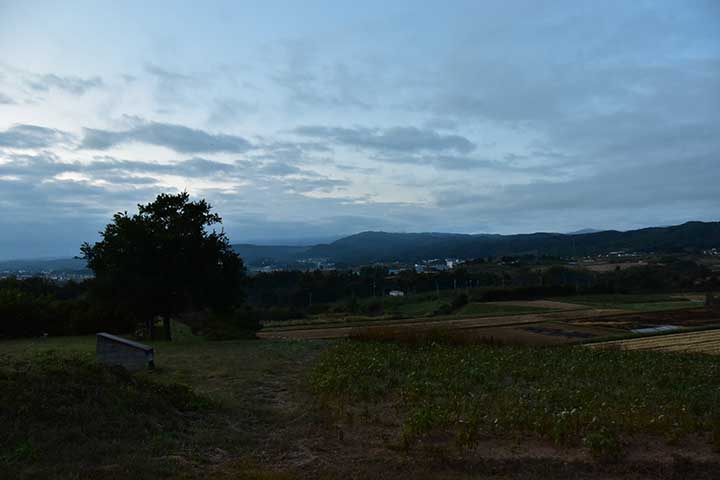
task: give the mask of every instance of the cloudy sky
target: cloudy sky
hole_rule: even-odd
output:
[[[511,1],[249,2],[100,2],[0,1],[0,258],[75,255],[82,240],[93,240],[112,214],[151,200],[160,192],[185,191],[208,199],[224,219],[224,227],[233,241],[315,239],[367,230],[481,232],[570,231],[587,227],[624,229],[697,220],[720,220],[720,1]]]

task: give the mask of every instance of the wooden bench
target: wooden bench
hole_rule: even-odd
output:
[[[140,370],[154,367],[154,348],[140,343],[107,333],[102,332],[96,335],[97,340],[96,347],[96,357],[99,362],[106,365],[117,366],[122,366],[128,370]]]

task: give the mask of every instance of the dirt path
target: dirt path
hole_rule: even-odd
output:
[[[624,310],[605,308],[596,308],[581,310],[572,310],[567,308],[563,311],[515,315],[492,316],[472,318],[437,320],[414,320],[379,322],[370,326],[361,326],[368,329],[381,328],[388,326],[414,328],[426,330],[438,328],[449,329],[466,329],[540,323],[550,321],[572,320],[594,318],[625,313]],[[320,327],[277,329],[270,329],[261,331],[258,336],[262,338],[273,339],[327,339],[348,337],[358,326],[324,326]]]

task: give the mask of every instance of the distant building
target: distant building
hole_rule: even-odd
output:
[[[403,291],[397,290],[392,290],[388,292],[388,295],[392,297],[402,297],[405,295]]]

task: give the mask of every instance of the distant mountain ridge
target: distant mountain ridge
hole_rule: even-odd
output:
[[[246,253],[245,262],[250,264],[261,254],[263,258],[286,262],[306,258],[326,258],[332,261],[350,264],[360,264],[397,261],[408,262],[432,258],[471,258],[529,254],[540,255],[569,256],[596,254],[619,250],[628,250],[641,252],[658,251],[670,251],[689,248],[700,249],[720,247],[720,222],[688,222],[681,225],[666,227],[653,227],[627,231],[606,230],[593,232],[583,231],[566,234],[541,232],[529,234],[503,235],[493,234],[411,233],[396,233],[369,231],[342,238],[334,242],[310,247],[268,247],[245,245],[234,246],[241,256]]]
[[[280,262],[289,262],[303,257],[303,254],[313,247],[307,246],[262,245],[246,244],[235,244],[231,247],[243,260],[248,265],[256,265],[261,263],[265,260]]]
[[[700,222],[696,221],[668,227],[653,227],[627,231],[610,230],[591,232],[584,230],[568,234],[542,232],[529,234],[504,235],[494,234],[463,234],[430,232],[424,233],[395,233],[372,231],[363,232],[342,238],[330,243],[310,246],[235,244],[233,248],[249,266],[271,263],[286,264],[309,258],[323,258],[334,262],[352,265],[397,261],[410,262],[433,258],[472,258],[530,254],[539,255],[568,256],[589,255],[621,250],[667,252],[685,249],[701,249],[720,248],[720,222]],[[50,259],[0,260],[0,272],[24,270],[28,272],[59,271],[88,272],[85,260],[78,258],[56,258]]]

